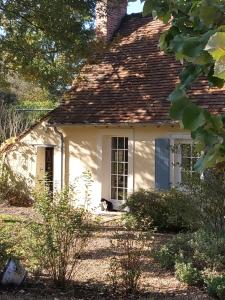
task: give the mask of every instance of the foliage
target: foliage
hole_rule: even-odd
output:
[[[2,102],[0,102],[0,112],[1,110],[0,119],[0,144],[8,140],[9,139],[14,138],[21,134],[23,132],[27,130],[32,125],[36,122],[38,122],[46,113],[45,111],[41,112],[22,112],[18,111],[15,105],[9,105],[5,104]],[[23,103],[27,105],[29,103]]]
[[[10,257],[16,259],[21,259],[23,255],[23,243],[26,240],[24,236],[23,225],[22,227],[23,220],[17,217],[7,216],[1,215],[0,220],[0,272],[3,270],[5,266],[7,261]]]
[[[185,233],[179,234],[174,238],[158,249],[154,250],[153,254],[155,258],[159,262],[161,266],[166,268],[173,269],[177,261],[181,261],[186,263],[191,262],[193,263],[194,267],[198,268],[201,271],[207,268],[219,270],[223,270],[225,266],[225,255],[224,251],[225,245],[225,237],[223,233],[219,237],[210,231],[198,230],[197,232],[191,233]]]
[[[79,261],[81,255],[88,242],[93,226],[90,214],[85,210],[81,208],[76,208],[71,205],[73,195],[73,191],[70,187],[61,192],[56,192],[52,196],[46,189],[44,192],[38,191],[35,198],[35,207],[42,220],[40,225],[35,222],[30,224],[29,228],[32,238],[29,246],[34,262],[36,259],[36,264],[41,270],[45,270],[51,277],[57,285],[64,286],[73,276]]]
[[[225,276],[223,275],[217,275],[219,274],[215,275],[217,276],[213,275],[205,277],[204,281],[206,285],[208,292],[211,296],[217,297],[222,300],[225,299]]]
[[[214,232],[216,234],[220,235],[225,229],[225,201],[224,197],[225,191],[225,177],[224,172],[215,169],[211,169],[204,172],[204,179],[200,179],[199,177],[193,177],[189,178],[184,186],[185,189],[188,190],[188,194],[191,200],[191,202],[195,204],[195,209],[197,213],[198,227],[203,227]]]
[[[194,0],[190,1],[182,0],[178,1],[170,0],[142,0],[145,2],[143,14],[146,15],[153,13],[153,16],[170,25],[166,31],[161,35],[160,42],[160,47],[168,54],[174,56],[183,63],[183,69],[180,75],[180,82],[170,96],[171,106],[170,114],[173,119],[179,120],[181,127],[192,131],[192,136],[199,144],[201,149],[204,150],[204,154],[196,165],[196,169],[201,171],[218,163],[225,160],[225,142],[224,115],[214,116],[204,109],[191,102],[188,95],[188,91],[195,81],[204,76],[208,80],[209,86],[223,87],[225,76],[225,57],[224,42],[225,30],[224,26],[225,6],[225,2],[220,0]]]
[[[140,278],[142,274],[144,265],[144,252],[148,249],[150,241],[151,232],[146,233],[141,231],[137,231],[136,222],[130,218],[128,222],[125,221],[124,226],[122,230],[115,233],[111,242],[111,247],[115,254],[111,259],[110,264],[110,270],[109,279],[116,293],[121,292],[127,296],[130,294],[134,294],[138,291],[140,282]]]
[[[32,192],[25,178],[16,174],[14,174],[3,160],[0,160],[0,203],[7,203],[14,206],[25,206],[23,207],[31,206],[33,202],[32,197]]]
[[[71,1],[65,0],[51,0],[53,1],[41,0],[18,1],[12,0],[6,1],[2,0],[0,3],[0,21],[1,33],[0,38],[1,60],[1,71],[3,75],[7,73],[16,73],[21,74],[26,79],[37,81],[53,93],[56,94],[63,91],[72,80],[83,60],[87,55],[91,48],[86,46],[93,39],[93,25],[95,2],[94,0],[75,0]]]
[[[176,189],[173,189],[169,191],[161,192],[150,190],[141,190],[131,195],[126,204],[129,209],[128,215],[131,214],[138,224],[140,228],[147,230],[148,228],[152,228],[156,227],[158,230],[175,231],[182,230],[186,230],[194,227],[196,223],[198,216],[196,213],[195,207],[189,196]]]
[[[174,269],[177,260],[180,261],[181,256],[185,262],[186,261],[190,260],[188,259],[193,256],[193,250],[189,243],[189,242],[191,238],[191,234],[186,233],[184,234],[179,234],[173,238],[164,245],[159,247],[159,248],[154,249],[152,252],[153,257],[160,263],[161,267],[168,269]]]
[[[176,276],[180,281],[185,283],[189,285],[195,285],[199,283],[202,279],[200,273],[197,269],[198,268],[193,267],[192,263],[178,262],[176,262],[175,267],[175,274]]]

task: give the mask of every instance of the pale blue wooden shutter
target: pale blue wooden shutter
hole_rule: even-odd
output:
[[[168,139],[156,139],[155,142],[155,185],[156,189],[161,190],[168,190],[170,187],[170,140]]]

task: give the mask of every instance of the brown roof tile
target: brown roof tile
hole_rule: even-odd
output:
[[[160,21],[154,20],[148,17],[143,18],[140,14],[125,17],[118,34],[119,36],[108,50],[103,53],[96,55],[95,63],[85,66],[82,71],[83,80],[75,82],[70,92],[65,95],[62,105],[55,110],[50,115],[50,123],[61,124],[93,124],[142,123],[164,123],[169,121],[168,113],[170,104],[168,100],[168,96],[174,88],[178,80],[178,76],[181,66],[171,57],[166,55],[159,51],[158,44],[160,33],[166,28]],[[213,112],[218,113],[225,111],[225,91],[218,90],[214,89],[209,91],[205,83],[195,85],[193,91],[196,101]]]

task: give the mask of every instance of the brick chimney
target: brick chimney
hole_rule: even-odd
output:
[[[127,11],[127,0],[98,0],[96,6],[96,33],[97,39],[102,39],[106,41],[106,42],[111,40],[115,32],[119,27],[124,16],[126,15]]]

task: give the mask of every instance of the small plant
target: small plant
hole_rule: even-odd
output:
[[[181,257],[181,256],[185,258],[186,259],[190,259],[188,258],[193,257],[193,250],[190,245],[189,242],[192,236],[191,234],[185,233],[187,234],[181,233],[183,234],[179,234],[173,238],[164,245],[160,247],[153,250],[152,252],[153,256],[159,263],[163,268],[169,269],[173,270],[174,269],[177,258]]]
[[[72,188],[68,188],[63,191],[54,193],[53,197],[46,191],[37,193],[35,207],[41,218],[41,225],[34,222],[29,226],[32,238],[30,246],[33,257],[36,261],[37,266],[49,274],[57,285],[61,286],[65,286],[66,282],[70,280],[73,276],[79,260],[82,253],[87,244],[93,228],[93,225],[90,214],[85,210],[81,208],[76,208],[71,205],[73,194]]]
[[[139,288],[140,280],[143,270],[144,264],[144,252],[148,250],[149,244],[150,234],[139,231],[136,231],[134,224],[130,219],[129,223],[124,224],[124,231],[117,231],[114,237],[111,241],[111,247],[115,254],[112,258],[110,264],[110,270],[109,279],[115,291],[124,293],[126,296],[130,294],[134,294],[138,292]]]
[[[175,265],[175,274],[176,276],[180,281],[185,283],[189,285],[196,285],[202,280],[201,275],[197,268],[196,268],[190,263],[181,262],[177,261]]]
[[[207,288],[209,295],[216,297],[217,297],[222,300],[224,300],[225,298],[225,276],[223,275],[212,276],[214,275],[210,276],[209,276],[204,279],[205,284]]]

